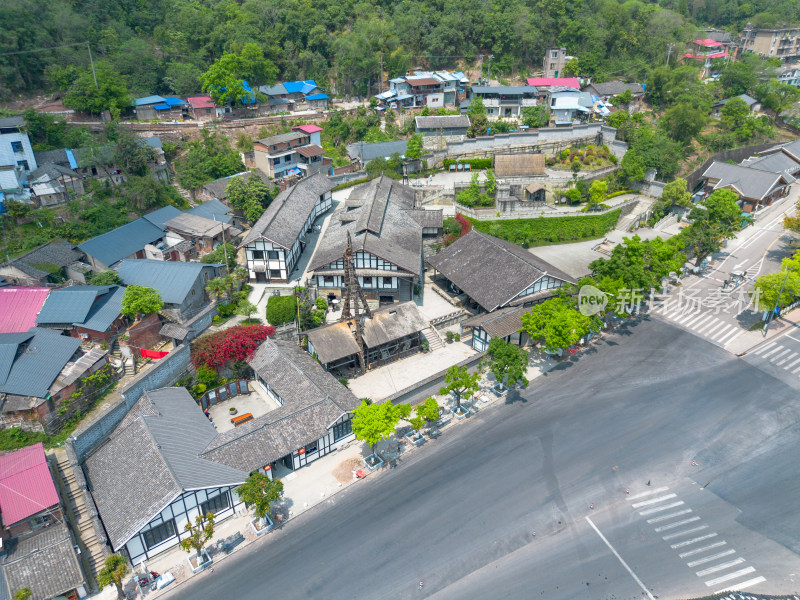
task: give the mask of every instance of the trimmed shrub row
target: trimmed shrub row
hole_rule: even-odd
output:
[[[291,296],[276,296],[270,297],[267,304],[266,313],[267,320],[269,324],[276,326],[295,321],[297,314],[297,298],[293,295]]]
[[[492,168],[493,158],[476,158],[474,159],[461,159],[457,160],[451,159],[444,159],[443,163],[446,170],[451,165],[455,164],[470,165],[471,169],[488,169]]]

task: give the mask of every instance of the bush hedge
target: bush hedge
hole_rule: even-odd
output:
[[[297,314],[297,298],[293,295],[291,296],[274,296],[269,298],[266,310],[266,317],[269,324],[276,326],[295,321]]]
[[[622,212],[618,209],[599,215],[556,217],[542,217],[531,219],[494,220],[486,221],[469,218],[476,230],[511,242],[526,247],[559,243],[567,243],[599,238],[604,235],[615,226]]]
[[[342,189],[346,189],[357,185],[371,181],[372,177],[364,177],[339,184],[332,189],[332,191],[337,191]]]
[[[477,158],[472,160],[462,159],[457,160],[453,159],[444,159],[443,163],[445,168],[448,169],[452,165],[456,164],[469,165],[471,169],[488,169],[492,168],[493,158]]]

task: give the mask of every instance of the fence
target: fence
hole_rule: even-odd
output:
[[[215,404],[236,396],[240,394],[250,394],[247,381],[244,379],[240,379],[209,391],[200,398],[201,405],[204,410]]]
[[[430,325],[435,328],[447,327],[461,322],[471,316],[469,312],[463,309],[435,318],[430,321]]]
[[[466,207],[458,203],[454,204],[456,213],[465,215],[483,221],[535,218],[582,217],[601,215],[621,208],[621,215],[629,214],[637,204],[639,200],[629,200],[621,204],[598,211],[562,210],[522,201],[512,202],[504,202],[512,207],[505,207],[500,210],[496,207],[486,208],[478,208]]]

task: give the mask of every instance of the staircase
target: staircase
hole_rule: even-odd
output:
[[[136,372],[136,361],[132,358],[123,358],[124,374],[125,377],[131,377],[135,376]]]
[[[197,202],[193,198],[190,192],[184,188],[181,187],[177,180],[177,177],[173,177],[171,183],[176,189],[179,193],[187,202],[191,207],[197,206]]]
[[[678,217],[674,214],[668,214],[654,225],[653,229],[657,231],[662,231],[678,222]]]
[[[107,554],[107,548],[97,539],[92,521],[86,506],[83,492],[77,483],[75,474],[64,449],[60,448],[53,453],[60,478],[59,486],[73,531],[76,536],[80,550],[80,557],[87,575],[92,579],[96,578],[97,571],[103,567],[103,563]]]
[[[422,333],[428,342],[430,351],[434,351],[443,348],[444,346],[439,336],[432,326],[431,326]]]

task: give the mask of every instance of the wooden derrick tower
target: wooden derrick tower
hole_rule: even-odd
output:
[[[372,314],[362,289],[355,274],[354,259],[351,236],[348,230],[347,235],[347,245],[344,255],[344,275],[345,291],[341,319],[346,320],[352,320],[351,328],[358,344],[359,348],[358,360],[360,369],[366,372],[367,360],[363,339],[364,318],[371,318]],[[363,306],[363,312],[360,311]]]

